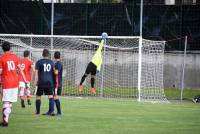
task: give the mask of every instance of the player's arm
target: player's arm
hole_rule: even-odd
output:
[[[31,69],[34,74],[35,71],[35,66],[34,62],[31,66]]]
[[[56,66],[54,70],[54,71],[56,79],[56,88],[58,88],[58,74],[59,72],[57,68],[56,70]]]
[[[100,63],[97,67],[97,73],[99,73],[101,69],[102,60],[100,60]]]
[[[2,92],[3,92],[1,87],[0,90],[0,100],[2,100]],[[0,76],[2,73],[3,69],[1,67],[0,70]],[[0,80],[0,86],[2,83],[0,78]]]
[[[0,75],[1,75],[3,70],[2,66],[1,57],[0,59]],[[1,97],[2,93],[2,88],[0,88],[0,100],[2,99],[2,95]],[[2,84],[1,79],[0,80],[0,84]],[[0,76],[0,78],[1,78],[1,77]]]
[[[3,69],[1,67],[0,70],[0,76],[2,73]]]
[[[23,79],[25,83],[27,83],[24,72],[22,69],[21,64],[18,64],[17,67],[18,72],[21,74]]]
[[[34,85],[36,85],[37,87],[38,79],[38,71],[40,66],[40,62],[36,62],[35,69],[34,68],[35,72]]]
[[[38,79],[38,70],[36,68],[35,73],[34,85],[37,85]]]
[[[35,64],[33,62],[30,67],[31,69],[31,74],[32,78],[35,78]]]
[[[2,74],[3,70],[3,64],[1,60],[1,56],[0,59],[0,76]]]
[[[2,73],[3,72],[3,65],[2,65],[2,62],[0,57],[0,76]],[[0,88],[0,100],[2,100],[2,92],[3,92],[3,89],[2,88]],[[2,84],[2,82],[1,79],[0,79],[0,84]],[[0,77],[0,78],[2,78]]]
[[[106,41],[106,40],[108,37],[107,33],[102,33],[101,37],[101,41],[99,47],[97,51],[102,51],[102,49]]]

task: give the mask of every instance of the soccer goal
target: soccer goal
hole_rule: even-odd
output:
[[[163,85],[163,69],[164,53],[165,41],[156,41],[148,40],[144,39],[140,40],[140,37],[120,36],[110,36],[107,40],[102,53],[103,57],[103,62],[101,72],[97,74],[95,88],[97,93],[98,94],[94,95],[90,93],[90,77],[88,77],[83,85],[83,90],[80,94],[78,87],[81,78],[85,71],[87,65],[90,61],[93,55],[99,44],[100,40],[100,36],[59,36],[37,35],[16,35],[0,34],[0,45],[5,41],[11,42],[12,46],[12,51],[21,57],[23,56],[23,50],[31,50],[31,57],[33,61],[37,61],[38,59],[42,58],[42,51],[45,47],[50,50],[53,55],[54,51],[61,51],[61,59],[63,63],[64,68],[63,77],[63,87],[62,94],[65,96],[98,97],[106,98],[133,99],[140,98],[141,101],[152,101],[163,102],[167,101],[165,97]],[[141,58],[139,58],[139,42],[142,41],[142,53]],[[138,89],[138,70],[141,70],[140,85]],[[140,59],[141,63],[140,69],[138,65]]]

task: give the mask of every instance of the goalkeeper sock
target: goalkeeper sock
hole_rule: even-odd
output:
[[[84,74],[81,80],[80,85],[82,85],[82,84],[87,76],[87,75]]]
[[[94,88],[95,78],[92,77],[91,80],[91,87]]]
[[[55,100],[57,111],[58,114],[61,114],[60,102],[59,99],[57,99]]]
[[[54,98],[49,98],[49,114],[50,114],[54,112]]]
[[[41,100],[36,100],[36,114],[40,114],[40,110]]]

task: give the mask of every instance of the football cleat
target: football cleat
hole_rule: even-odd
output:
[[[94,88],[91,88],[91,92],[94,94],[96,94],[96,92]]]
[[[21,100],[21,107],[24,108],[25,108],[24,100]]]
[[[82,85],[79,85],[79,92],[82,92]]]

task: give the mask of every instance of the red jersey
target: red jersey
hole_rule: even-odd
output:
[[[20,61],[21,67],[21,68],[23,71],[27,82],[28,80],[30,83],[31,79],[31,67],[33,64],[33,62],[27,57],[25,58]],[[19,81],[24,81],[22,76],[20,73],[19,77]]]
[[[13,54],[9,51],[5,53],[0,57],[0,69],[2,69],[1,79],[2,83],[2,88],[4,89],[17,88],[18,86],[18,81],[17,66],[21,65],[19,63],[19,59],[17,55]]]

